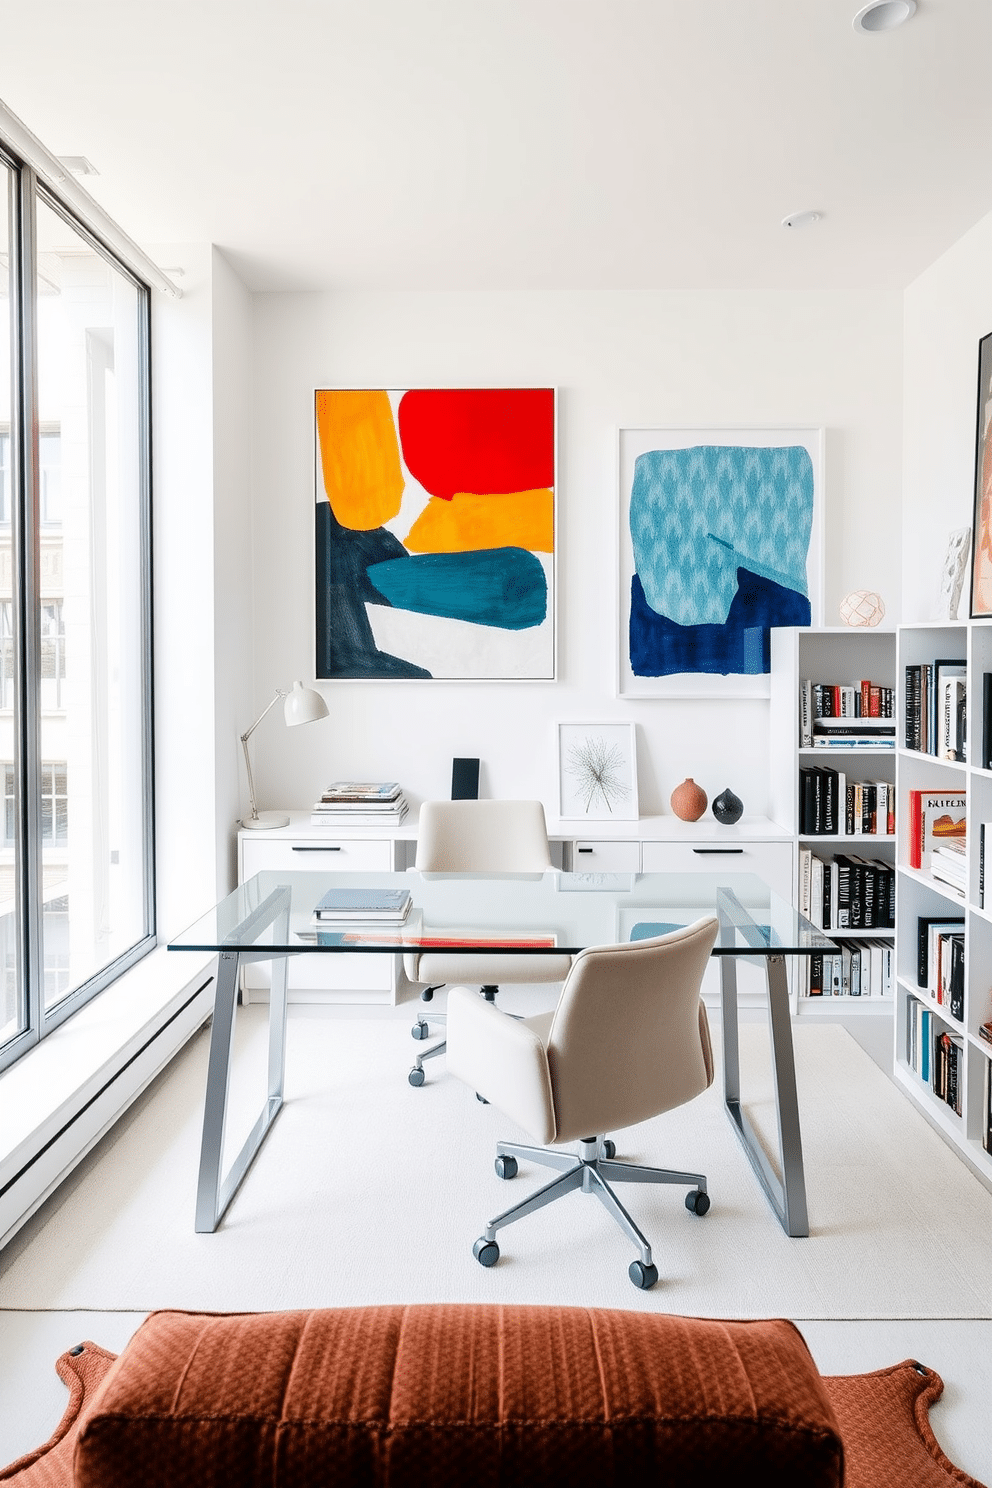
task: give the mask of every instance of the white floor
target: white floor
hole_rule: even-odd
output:
[[[830,1320],[806,1317],[798,1322],[821,1372],[828,1374],[863,1372],[915,1357],[938,1372],[945,1381],[945,1394],[930,1414],[934,1430],[949,1458],[981,1482],[992,1483],[992,1442],[987,1427],[987,1402],[992,1394],[992,1319]],[[72,1344],[87,1339],[118,1352],[141,1323],[143,1311],[45,1311],[0,1309],[0,1464],[10,1461],[46,1440],[62,1413],[67,1392],[54,1373],[54,1359]],[[890,1033],[883,1020],[860,1018],[847,1025],[883,1070],[888,1065]],[[45,1212],[40,1213],[14,1243],[14,1249],[26,1254],[33,1235],[45,1226]],[[76,1178],[85,1183],[85,1171]]]

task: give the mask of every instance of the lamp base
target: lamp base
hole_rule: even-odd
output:
[[[290,821],[290,817],[287,813],[273,812],[262,812],[255,818],[248,816],[241,821],[241,826],[246,829],[272,829],[287,826]]]

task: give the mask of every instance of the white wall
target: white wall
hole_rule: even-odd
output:
[[[826,429],[826,622],[837,623],[837,602],[850,587],[871,587],[882,592],[891,620],[898,619],[901,402],[901,300],[899,295],[550,293],[490,293],[267,295],[255,296],[252,509],[254,542],[255,708],[292,677],[312,678],[312,393],[314,386],[555,385],[559,390],[559,680],[556,684],[322,683],[332,712],[329,721],[289,732],[274,723],[253,736],[260,804],[305,807],[328,781],[339,776],[400,777],[412,798],[448,794],[452,754],[479,755],[485,795],[540,795],[552,811],[555,799],[554,726],[558,720],[632,719],[637,722],[641,815],[667,811],[671,789],[689,773],[712,795],[729,784],[744,798],[748,814],[766,811],[768,795],[767,709],[760,703],[621,701],[614,697],[616,426],[823,425]]]
[[[219,851],[217,893],[222,895],[237,881],[235,841],[232,829],[242,811],[238,772],[243,769],[240,735],[251,723],[254,593],[245,576],[251,573],[251,515],[249,502],[252,428],[251,411],[251,296],[222,253],[214,248],[212,265],[214,492],[214,599],[215,655],[221,660],[214,673],[216,745],[215,764],[215,828]]]
[[[992,217],[990,213],[919,277],[906,291],[904,325],[904,492],[902,538],[904,609],[906,621],[930,618],[949,532],[973,522],[979,338],[992,331]],[[958,612],[963,617],[969,613],[970,573]]]
[[[250,409],[250,298],[220,253],[199,245],[156,249],[157,261],[184,269],[180,301],[153,294],[153,367],[156,822],[158,927],[162,942],[199,916],[235,882],[232,835],[238,813],[237,772],[238,738],[250,697],[251,649],[250,514],[248,496]]]

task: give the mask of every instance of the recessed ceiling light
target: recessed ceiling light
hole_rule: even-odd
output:
[[[805,210],[790,214],[782,219],[782,226],[786,228],[800,228],[809,226],[821,220],[822,213],[815,210]]]
[[[876,34],[894,29],[910,19],[916,10],[916,0],[872,0],[869,4],[862,7],[855,16],[852,23],[855,30],[867,34]]]

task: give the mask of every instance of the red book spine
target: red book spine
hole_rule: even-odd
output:
[[[870,699],[871,685],[869,680],[865,679],[860,681],[859,685],[860,689],[860,714],[864,717],[870,716]]]
[[[910,866],[917,869],[921,868],[922,856],[922,825],[921,792],[917,791],[909,791],[909,852]]]

